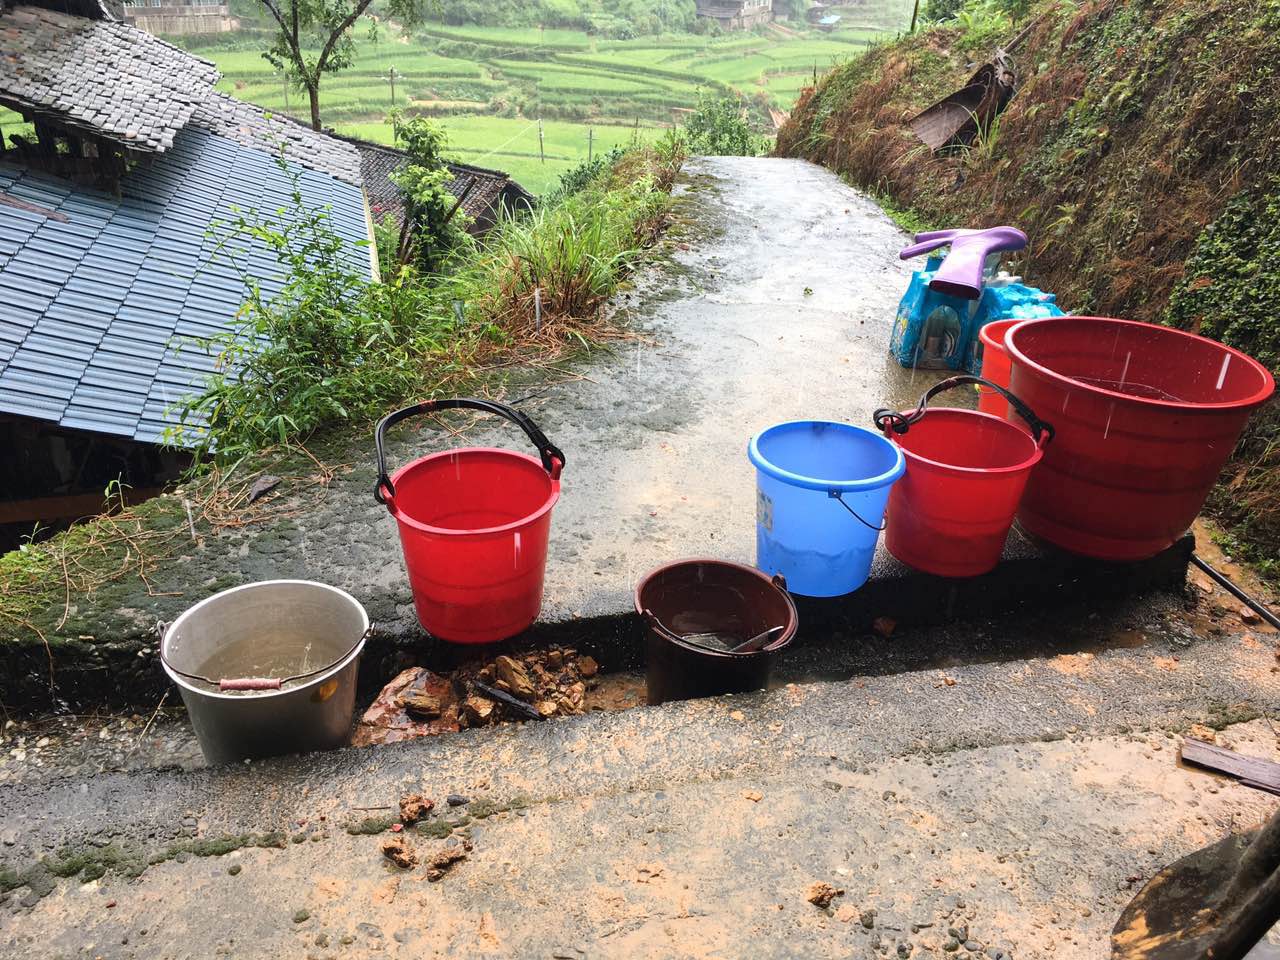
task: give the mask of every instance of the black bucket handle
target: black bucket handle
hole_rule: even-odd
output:
[[[387,497],[394,498],[395,488],[387,472],[384,448],[384,435],[388,428],[410,417],[454,409],[472,409],[497,415],[514,423],[522,429],[537,449],[543,465],[553,480],[558,479],[565,463],[565,454],[554,445],[528,416],[515,408],[495,401],[467,398],[453,398],[426,401],[404,408],[387,415],[376,426],[375,439],[378,474],[374,494],[378,503],[386,505]]]
[[[1028,405],[1004,387],[981,377],[969,375],[959,375],[939,382],[924,393],[915,411],[908,414],[886,408],[877,409],[872,417],[877,427],[884,433],[906,434],[912,424],[916,423],[924,417],[929,401],[941,393],[958,386],[973,384],[985,386],[999,393],[1029,426],[1037,445],[1042,447],[1053,439],[1056,431],[1051,424],[1039,418]]]

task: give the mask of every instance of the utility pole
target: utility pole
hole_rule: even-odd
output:
[[[540,156],[541,163],[545,164],[544,133],[542,121],[539,117],[538,122],[538,132]]]
[[[591,163],[593,158],[593,137],[594,133],[593,128],[589,128],[588,135],[588,145],[589,149],[588,156],[588,163]]]
[[[916,29],[920,4],[920,0],[915,0],[910,28],[910,33],[914,33]]]
[[[389,74],[391,103],[392,108],[394,109],[396,102],[395,92],[396,70],[394,66],[390,66]]]
[[[283,90],[285,109],[286,115],[290,114],[288,87],[288,74],[287,69],[281,71],[283,84]]]

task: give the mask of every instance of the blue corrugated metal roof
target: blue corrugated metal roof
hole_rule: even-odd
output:
[[[0,192],[64,215],[66,222],[0,204],[0,412],[53,421],[65,426],[155,442],[177,417],[168,410],[198,386],[216,360],[187,338],[209,337],[233,328],[245,293],[240,268],[255,276],[266,290],[279,289],[283,270],[265,245],[240,243],[220,249],[211,231],[232,218],[231,207],[273,214],[287,199],[291,186],[272,156],[194,125],[180,133],[172,149],[125,176],[119,198],[0,162]],[[330,207],[334,228],[344,239],[367,239],[363,200],[359,187],[314,171],[292,166],[307,205]],[[361,272],[369,272],[369,251],[352,243],[347,254]]]

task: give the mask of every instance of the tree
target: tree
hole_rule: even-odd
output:
[[[354,56],[354,46],[350,33],[356,23],[372,4],[374,0],[258,0],[275,21],[278,31],[270,47],[263,55],[276,68],[285,72],[308,93],[312,128],[321,129],[319,91],[322,76],[350,66]],[[386,15],[404,24],[420,20],[423,6],[431,0],[389,0],[385,8]],[[319,53],[313,52],[318,44]]]
[[[451,249],[466,236],[458,219],[462,217],[459,200],[447,189],[452,177],[443,156],[447,141],[444,129],[432,120],[419,117],[408,118],[395,111],[391,116],[395,138],[410,157],[409,163],[390,176],[401,192],[405,203],[403,222],[398,244],[397,259],[402,265],[412,261],[428,271],[438,268]]]

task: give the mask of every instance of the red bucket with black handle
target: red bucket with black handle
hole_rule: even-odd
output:
[[[466,644],[497,642],[526,630],[540,613],[552,510],[560,495],[560,477],[566,457],[525,414],[509,406],[486,400],[459,398],[423,402],[388,415],[378,423],[375,436],[378,472],[375,496],[397,521],[406,567],[419,620],[428,633],[447,641]],[[532,442],[539,456],[498,448],[474,447],[449,450],[418,458],[388,475],[384,450],[385,431],[407,418],[454,409],[471,409],[500,416],[519,426]]]

